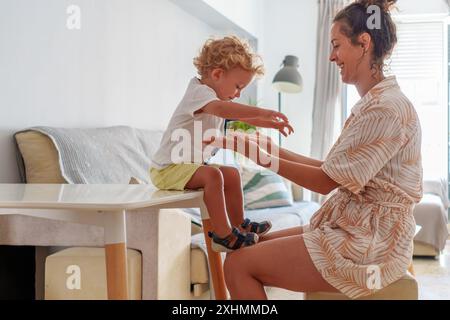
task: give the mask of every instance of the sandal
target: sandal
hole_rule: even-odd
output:
[[[232,232],[227,236],[223,238],[218,237],[214,232],[208,232],[208,236],[212,239],[211,246],[213,251],[218,252],[231,252],[240,248],[250,246],[256,244],[258,241],[258,234],[250,232],[245,234],[241,233],[237,228],[233,227]]]
[[[244,221],[240,226],[243,231],[249,233],[255,233],[259,236],[266,234],[270,229],[271,229],[272,225],[269,221],[255,222],[251,222],[251,220],[247,218]]]

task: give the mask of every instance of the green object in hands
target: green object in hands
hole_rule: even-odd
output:
[[[227,125],[227,129],[236,131],[240,131],[248,133],[252,132],[256,132],[257,130],[256,126],[251,125],[241,121],[230,121]]]
[[[257,131],[257,127],[253,125],[251,125],[242,121],[229,121],[227,124],[227,129],[231,130],[244,132],[247,133],[253,133]],[[258,102],[250,97],[248,100],[248,105],[253,106],[257,106]]]

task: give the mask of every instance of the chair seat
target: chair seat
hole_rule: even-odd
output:
[[[409,274],[405,274],[404,276],[395,282],[384,288],[378,291],[374,295],[366,296],[356,299],[359,300],[418,300],[418,286],[417,282],[414,277]],[[305,300],[350,300],[347,296],[341,293],[323,292],[310,292],[305,294]]]

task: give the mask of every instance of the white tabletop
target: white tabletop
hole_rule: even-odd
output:
[[[155,189],[152,185],[125,185],[104,184],[100,185],[88,184],[82,184],[78,185],[70,184],[0,184],[0,208],[70,209],[121,210],[141,208],[170,203],[177,201],[190,200],[202,197],[203,192],[199,191],[164,191]]]

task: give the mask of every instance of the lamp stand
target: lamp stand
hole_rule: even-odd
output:
[[[278,112],[282,113],[281,112],[281,92],[278,92]],[[281,147],[281,134],[282,133],[278,132],[279,138],[279,147]]]

